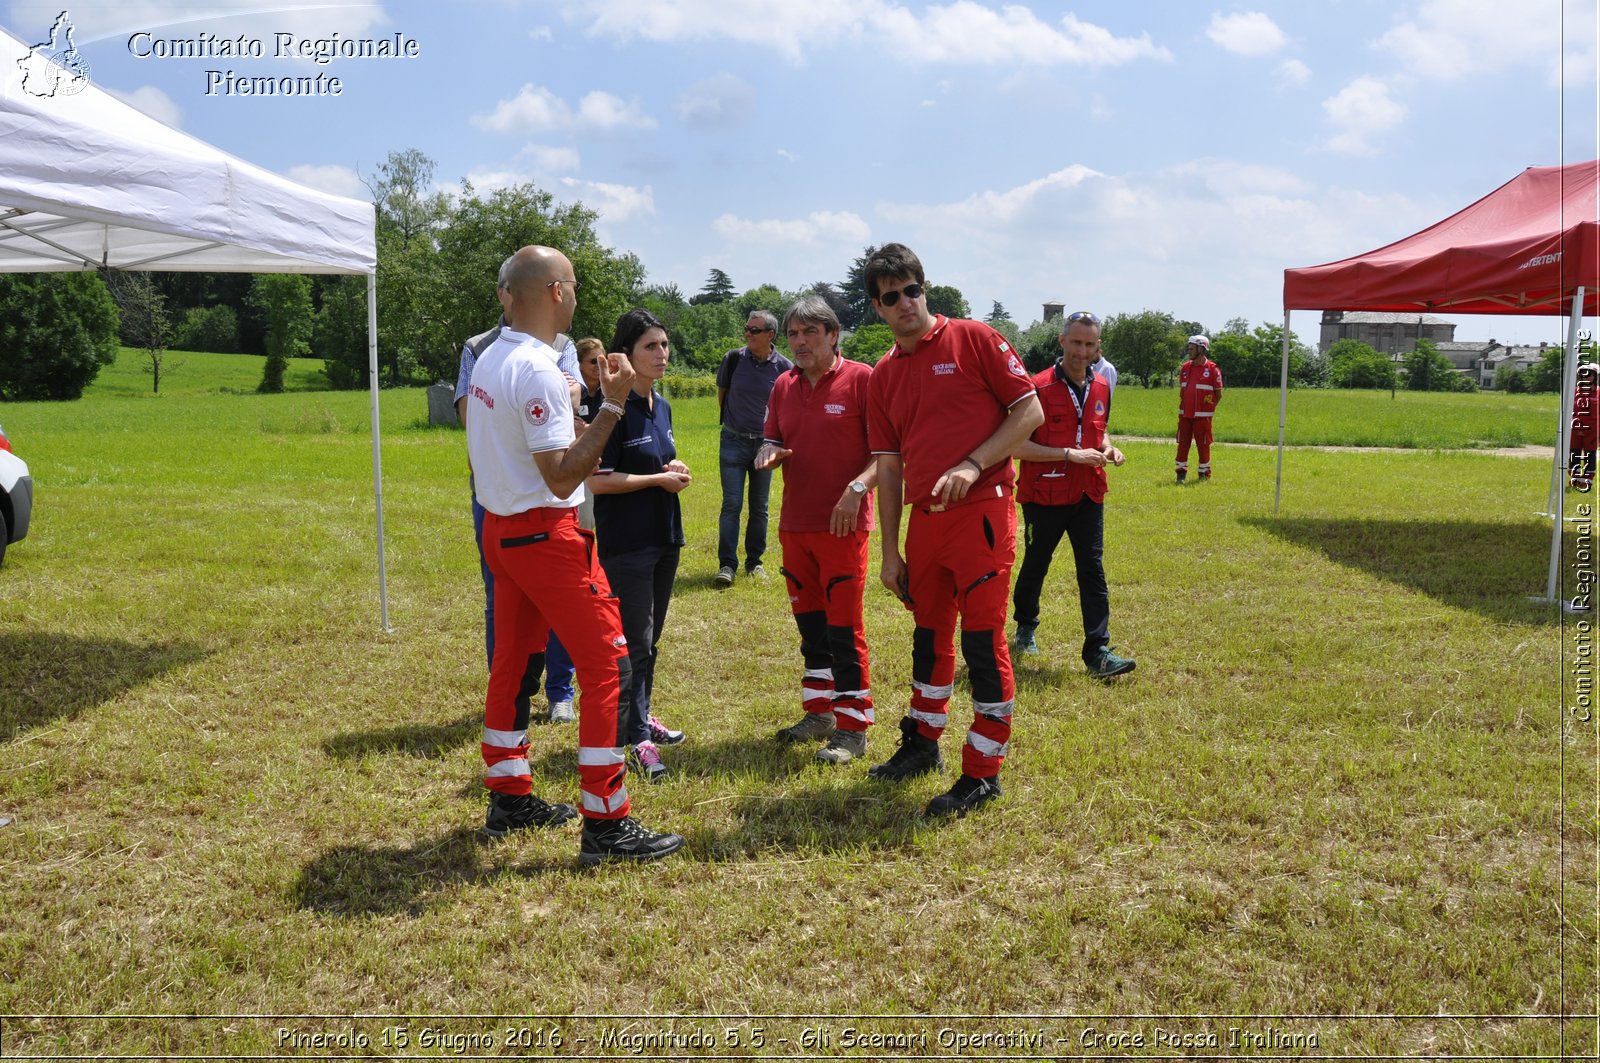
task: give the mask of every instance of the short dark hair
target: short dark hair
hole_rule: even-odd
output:
[[[870,299],[875,300],[879,297],[879,281],[902,278],[909,278],[919,284],[925,285],[926,281],[922,265],[916,254],[903,244],[887,243],[878,248],[869,255],[863,270],[863,278],[866,291]]]
[[[665,331],[665,327],[648,309],[636,308],[623,314],[617,321],[610,350],[631,356],[633,346],[649,331],[654,328],[659,328]]]

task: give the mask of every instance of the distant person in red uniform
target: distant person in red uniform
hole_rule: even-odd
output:
[[[481,747],[490,799],[483,835],[497,838],[519,829],[557,826],[578,814],[571,805],[546,803],[532,794],[527,735],[531,694],[523,678],[531,657],[542,657],[552,621],[561,626],[581,684],[578,765],[584,822],[579,860],[586,865],[614,859],[651,860],[676,852],[684,843],[680,835],[651,832],[631,819],[622,749],[617,746],[618,701],[632,675],[616,599],[595,556],[592,534],[580,531],[576,514],[584,483],[621,418],[634,376],[625,357],[610,355],[600,373],[603,407],[588,430],[576,437],[569,383],[557,367],[550,341],[571,324],[579,287],[569,258],[554,249],[530,245],[513,256],[503,282],[507,321],[498,338],[479,354],[469,388],[468,446],[479,501],[485,510],[483,555],[495,579],[495,651],[491,663]]]
[[[865,755],[867,730],[874,720],[863,609],[873,511],[870,494],[878,478],[868,443],[867,414],[870,367],[843,358],[838,351],[840,324],[832,309],[818,296],[807,296],[794,303],[783,323],[794,368],[780,374],[769,396],[763,444],[754,463],[757,470],[785,469],[779,532],[783,571],[800,637],[804,671],[801,684],[803,718],[776,734],[781,742],[828,740],[816,759],[840,765]]]
[[[1210,341],[1205,335],[1194,335],[1187,340],[1187,360],[1179,367],[1180,409],[1177,439],[1176,480],[1183,484],[1187,478],[1189,447],[1192,439],[1198,450],[1198,479],[1207,480],[1211,477],[1210,455],[1213,438],[1212,419],[1216,407],[1220,401],[1223,385],[1221,370],[1208,356]]]
[[[869,391],[869,439],[878,463],[883,582],[914,614],[912,693],[898,752],[868,774],[894,782],[941,768],[938,742],[945,728],[955,677],[955,633],[958,619],[975,713],[962,754],[962,778],[927,806],[927,815],[965,814],[1000,796],[999,771],[1007,751],[1014,703],[1014,679],[1004,631],[1016,532],[1012,454],[1044,420],[1030,377],[1004,337],[982,323],[936,316],[927,309],[923,266],[910,248],[891,242],[871,253],[864,267],[864,283],[874,309],[891,328],[897,342],[874,368]],[[911,508],[903,554],[899,542],[902,511]]]
[[[1082,658],[1092,674],[1104,680],[1135,670],[1135,661],[1113,653],[1109,645],[1109,593],[1103,566],[1103,500],[1107,491],[1106,466],[1122,466],[1125,456],[1107,440],[1107,421],[1112,398],[1110,381],[1095,369],[1100,352],[1100,319],[1090,312],[1069,314],[1060,340],[1063,353],[1056,363],[1033,377],[1046,420],[1018,450],[1020,481],[1018,492],[1025,524],[1025,551],[1013,595],[1016,632],[1014,647],[1024,654],[1037,654],[1035,631],[1041,619],[1040,596],[1053,554],[1064,535],[1069,539],[1074,556],[1084,635]]]
[[[1600,370],[1593,362],[1578,366],[1572,411],[1572,418],[1569,439],[1571,487],[1581,491],[1588,491],[1593,484],[1597,445],[1600,441],[1600,418],[1596,417],[1597,395],[1596,385]]]

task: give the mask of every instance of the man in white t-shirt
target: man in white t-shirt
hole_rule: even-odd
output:
[[[478,499],[485,510],[482,551],[495,580],[495,651],[490,670],[482,745],[490,802],[483,834],[498,838],[520,828],[558,826],[578,814],[571,805],[546,803],[532,794],[527,737],[531,696],[523,678],[532,655],[543,654],[552,617],[559,617],[583,692],[579,715],[579,766],[583,828],[579,860],[586,865],[612,859],[650,860],[670,855],[684,844],[680,835],[651,832],[630,817],[623,751],[616,746],[618,702],[631,674],[617,603],[592,548],[592,537],[578,528],[577,510],[586,480],[619,419],[634,376],[626,358],[610,355],[601,368],[602,410],[586,433],[575,436],[570,391],[549,343],[571,325],[579,284],[568,257],[549,247],[529,246],[512,257],[505,282],[506,324],[498,338],[479,354],[468,391],[467,439]]]

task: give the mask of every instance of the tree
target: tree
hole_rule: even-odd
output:
[[[0,276],[0,399],[19,401],[77,399],[103,366],[116,360],[119,311],[100,275],[91,272],[8,274]]]
[[[850,308],[846,299],[843,295],[831,282],[819,281],[810,286],[809,293],[822,298],[829,306],[841,322],[841,328],[846,327],[842,324],[850,314]]]
[[[322,304],[315,321],[313,339],[314,352],[321,357],[331,387],[344,390],[366,388],[369,365],[365,282],[359,277],[320,277],[317,282]]]
[[[770,284],[763,284],[744,293],[733,300],[733,304],[738,313],[748,319],[749,314],[757,310],[765,310],[774,314],[779,320],[780,330],[786,308],[793,300],[775,286]],[[775,342],[781,339],[781,335],[774,338]]]
[[[1181,356],[1181,348],[1175,352],[1173,338],[1181,333],[1171,315],[1165,312],[1145,309],[1135,313],[1112,315],[1105,320],[1102,331],[1102,350],[1104,357],[1117,367],[1119,377],[1130,374],[1139,378],[1144,387],[1149,388],[1160,378],[1175,368]]]
[[[1438,352],[1436,345],[1431,340],[1419,339],[1412,352],[1404,357],[1405,389],[1416,391],[1451,391],[1455,386],[1453,378],[1459,375],[1450,361]]]
[[[1010,316],[999,300],[993,301],[991,311],[984,321],[992,327],[998,328],[999,322],[1010,321]]]
[[[743,329],[746,319],[730,302],[691,304],[682,312],[669,330],[669,340],[674,346],[674,359],[687,367],[703,371],[715,370],[726,352],[743,345]]]
[[[1025,367],[1031,372],[1037,372],[1051,365],[1061,356],[1060,336],[1063,326],[1063,317],[1052,317],[1043,321],[1036,322],[1018,336],[1014,345],[1022,357]]]
[[[1329,368],[1329,383],[1334,387],[1340,388],[1393,390],[1397,381],[1395,368],[1392,359],[1363,342],[1353,339],[1343,339],[1332,345],[1327,353]]]
[[[392,383],[408,382],[416,373],[428,344],[427,323],[432,320],[434,299],[448,286],[439,273],[436,240],[451,206],[444,195],[433,189],[434,161],[415,148],[391,153],[372,178],[364,179],[372,195],[376,212],[378,341],[380,362]],[[509,250],[486,248],[486,254],[500,253],[486,285],[492,301],[494,272]]]
[[[1555,345],[1545,349],[1539,361],[1527,369],[1522,377],[1529,393],[1546,393],[1559,392],[1563,386],[1564,376],[1565,349],[1563,345]]]
[[[1241,317],[1235,317],[1227,320],[1219,334],[1228,334],[1240,336],[1247,336],[1252,332],[1248,319]],[[1203,329],[1197,328],[1191,334],[1203,334]]]
[[[147,361],[146,369],[152,377],[154,393],[158,395],[162,369],[173,328],[165,297],[153,282],[148,272],[136,271],[113,275],[111,290],[120,310],[122,340],[127,345],[144,349]]]
[[[237,313],[232,306],[220,304],[215,306],[190,308],[178,325],[174,337],[173,346],[181,350],[221,353],[235,353],[239,351],[239,322]]]
[[[264,393],[279,393],[283,391],[283,379],[288,358],[307,356],[314,323],[310,278],[299,274],[257,274],[250,297],[251,301],[263,314],[267,323],[266,343],[267,358],[262,381],[257,390]]]
[[[1496,367],[1493,382],[1494,390],[1515,394],[1523,393],[1527,390],[1524,372],[1508,359]]]
[[[969,318],[971,313],[969,304],[958,288],[947,285],[927,285],[926,298],[928,309],[931,314],[942,314],[950,318]]]
[[[895,341],[893,333],[887,324],[875,323],[857,328],[841,343],[841,354],[851,360],[873,365],[892,347]]]
[[[869,297],[866,290],[864,275],[865,266],[875,249],[868,245],[854,261],[846,278],[839,286],[840,295],[845,299],[848,312],[841,316],[841,325],[846,330],[852,330],[867,322],[872,311]]]
[[[1282,324],[1262,324],[1249,335],[1256,346],[1249,367],[1249,379],[1243,382],[1243,386],[1277,386],[1282,375],[1283,329]],[[1327,365],[1291,331],[1289,338],[1289,375],[1292,382],[1315,387],[1327,383]]]
[[[720,303],[729,301],[734,297],[735,289],[730,277],[726,272],[718,268],[711,268],[708,274],[708,278],[700,293],[690,300],[691,304]]]

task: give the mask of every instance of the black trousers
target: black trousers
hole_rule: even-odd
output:
[[[1013,593],[1014,619],[1023,625],[1039,623],[1042,588],[1055,551],[1064,535],[1069,539],[1074,555],[1084,633],[1082,658],[1090,663],[1109,642],[1109,591],[1102,563],[1103,545],[1103,505],[1085,496],[1076,503],[1060,506],[1024,503],[1022,509],[1025,525],[1025,550]]]
[[[632,668],[631,712],[618,712],[618,745],[632,745],[649,739],[647,721],[652,712],[653,683],[659,643],[667,615],[681,552],[681,546],[665,545],[605,557],[601,561],[613,594],[618,600],[622,627]]]

